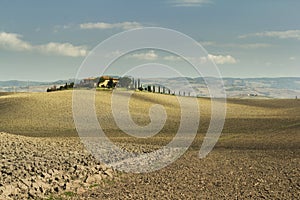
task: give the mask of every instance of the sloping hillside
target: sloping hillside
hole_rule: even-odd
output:
[[[85,199],[125,199],[129,197],[136,199],[183,199],[187,197],[194,199],[211,197],[216,199],[233,198],[250,199],[256,198],[277,199],[299,199],[299,184],[300,116],[300,100],[248,99],[227,99],[227,116],[223,132],[217,144],[206,158],[199,159],[199,150],[210,120],[210,100],[206,98],[198,98],[201,115],[200,125],[197,136],[188,151],[180,158],[168,166],[155,172],[138,174],[116,172],[96,160],[86,150],[77,136],[72,115],[72,91],[61,91],[49,93],[0,93],[0,117],[1,153],[2,161],[1,172],[0,198],[4,199],[11,198],[15,199],[30,198]],[[111,91],[96,91],[96,112],[100,124],[112,141],[123,149],[136,152],[150,152],[170,142],[177,130],[180,122],[180,111],[179,104],[175,96],[140,92],[133,94],[130,100],[130,111],[132,119],[139,125],[146,125],[150,122],[149,109],[153,104],[160,104],[164,106],[168,117],[165,125],[161,132],[156,136],[144,139],[133,138],[123,133],[117,127],[110,109],[111,101]],[[126,94],[126,90],[117,95],[117,99],[122,99]]]
[[[29,136],[40,136],[44,137],[65,136],[77,136],[72,113],[72,91],[60,91],[51,93],[21,93],[5,95],[1,94],[0,99],[0,131]],[[237,134],[247,134],[249,138],[255,139],[255,135],[259,134],[263,135],[270,134],[280,131],[285,131],[288,126],[290,131],[289,134],[298,130],[300,107],[300,100],[252,99],[227,99],[227,116],[222,136]],[[165,136],[172,137],[177,132],[180,122],[180,109],[179,104],[175,96],[156,94],[144,92],[137,92],[131,96],[130,105],[131,118],[139,125],[144,126],[150,122],[149,113],[150,107],[155,104],[160,104],[164,106],[168,115],[166,123],[160,134],[156,137]],[[96,96],[96,109],[99,123],[106,133],[110,136],[115,138],[128,136],[121,131],[117,126],[111,111],[111,91],[97,91]],[[210,120],[210,100],[205,98],[198,99],[200,109],[201,117],[198,133],[201,138],[207,130]],[[121,98],[122,92],[118,98]]]

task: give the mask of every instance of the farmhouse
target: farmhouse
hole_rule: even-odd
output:
[[[101,76],[99,80],[98,87],[107,88],[113,88],[118,84],[119,80],[119,78],[116,78],[108,76]]]

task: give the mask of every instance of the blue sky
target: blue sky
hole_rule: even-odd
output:
[[[216,63],[223,77],[273,77],[300,76],[300,0],[253,0],[249,1],[231,0],[176,0],[144,1],[140,0],[84,1],[37,1],[29,0],[25,1],[3,0],[0,4],[0,80],[53,80],[74,78],[79,67],[87,54],[100,42],[113,35],[128,29],[155,26],[173,29],[188,35],[200,43],[207,51],[210,59]],[[135,57],[147,61],[155,59],[158,52],[149,51],[136,53]]]

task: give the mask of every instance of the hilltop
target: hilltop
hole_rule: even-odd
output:
[[[300,96],[300,77],[289,77],[267,78],[228,78],[223,78],[225,90],[228,97],[240,98],[244,98],[251,94],[256,95],[261,98],[295,98],[296,96]],[[75,81],[72,78],[67,80],[62,80],[51,82],[16,81],[18,80],[10,81],[0,81],[0,92],[15,92],[13,91],[22,92],[45,92],[46,90],[54,85],[58,86],[73,82]],[[208,92],[205,80],[211,81],[217,80],[216,78],[210,77],[206,77],[205,79],[201,77],[193,78],[173,77],[175,78],[141,78],[141,83],[145,85],[150,84],[159,84],[163,85],[165,84],[169,85],[171,84],[179,89],[185,84],[185,80],[188,80],[194,89],[201,96],[206,97],[210,96]]]

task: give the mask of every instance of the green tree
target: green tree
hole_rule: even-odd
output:
[[[132,80],[128,77],[122,77],[119,79],[119,83],[118,83],[120,87],[127,88],[129,88],[130,85]]]
[[[115,83],[113,82],[113,78],[110,78],[107,84],[107,87],[110,88],[114,88],[115,87]]]
[[[102,75],[99,79],[99,81],[97,83],[97,87],[99,87],[99,84],[104,82],[105,80]]]

